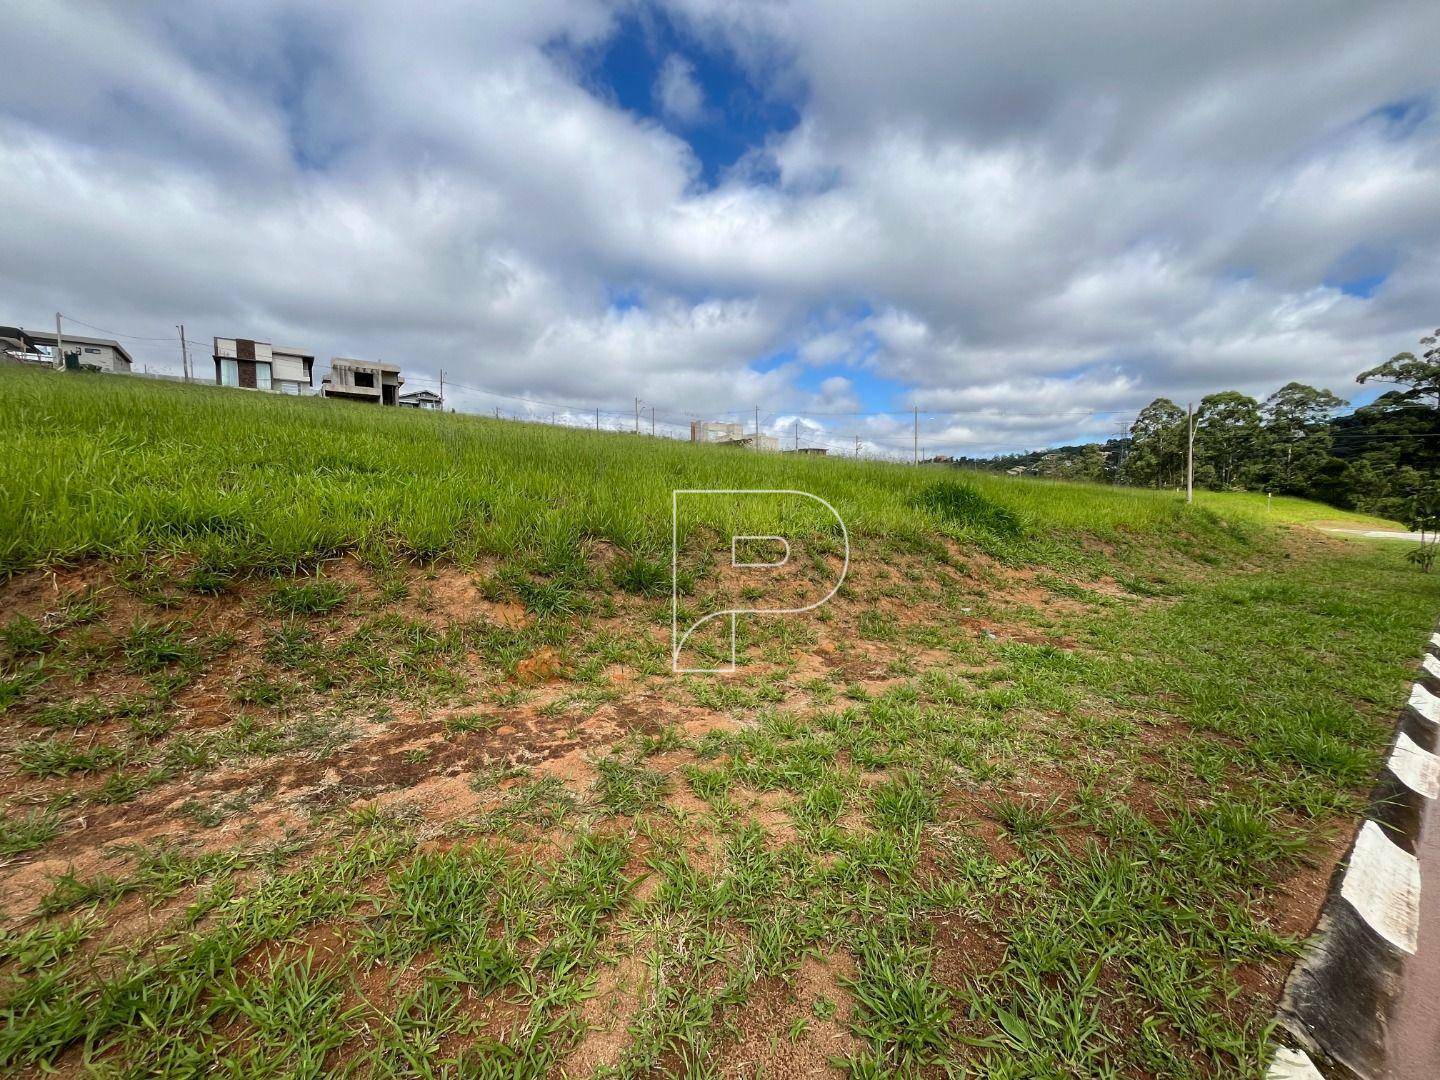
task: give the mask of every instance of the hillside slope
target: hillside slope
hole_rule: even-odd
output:
[[[476,1075],[889,1075],[966,1068],[982,1075],[1259,1076],[1271,1008],[1298,941],[1308,933],[1440,601],[1437,583],[1375,547],[1292,532],[1157,494],[838,460],[803,460],[616,435],[128,380],[0,370],[0,602],[4,825],[0,837],[0,1067],[176,1072],[212,1062],[239,1074]],[[740,618],[735,674],[671,673],[671,490],[697,488],[799,488],[832,503],[846,530],[819,508],[710,501],[681,523],[681,616],[729,606],[803,606],[849,569],[835,598],[807,615]],[[729,536],[781,532],[795,544],[791,562],[773,577],[730,567]],[[727,643],[701,634],[694,655],[718,663]]]

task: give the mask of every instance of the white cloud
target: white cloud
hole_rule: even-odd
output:
[[[733,2],[691,0],[676,7],[685,54],[667,53],[654,83],[655,119],[622,111],[584,67],[620,25],[614,8],[597,0],[455,3],[417,15],[397,4],[307,5],[273,1],[226,10],[176,3],[119,9],[76,3],[19,6],[6,23],[14,63],[0,90],[0,318],[42,325],[55,310],[144,337],[166,337],[183,318],[192,337],[240,334],[401,361],[418,381],[444,367],[453,382],[624,411],[636,395],[675,410],[748,410],[756,403],[793,437],[794,412],[864,412],[859,371],[906,387],[896,405],[934,410],[929,433],[970,451],[1103,433],[1106,409],[1133,408],[1159,393],[1183,399],[1230,386],[1258,395],[1294,378],[1353,394],[1352,376],[1440,323],[1440,127],[1431,41],[1440,36],[1440,6],[1420,1],[1176,7]],[[706,101],[690,60],[700,50],[738,62],[758,95],[790,100],[801,118],[708,188],[686,130],[725,124],[719,98]],[[852,436],[905,453],[904,416],[814,422],[842,444]],[[1344,294],[1346,276],[1389,272],[1372,298]],[[142,361],[176,364],[177,347],[137,341]],[[823,366],[839,366],[813,394],[800,389]],[[760,373],[753,360],[794,355]]]
[[[701,121],[705,114],[704,91],[696,79],[694,65],[680,54],[670,54],[662,65],[654,89],[654,96],[662,114],[681,125],[691,125]]]

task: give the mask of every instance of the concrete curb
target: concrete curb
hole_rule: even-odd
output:
[[[1422,867],[1417,854],[1422,825],[1440,786],[1440,633],[1431,634],[1416,682],[1401,713],[1385,765],[1372,791],[1369,807],[1347,859],[1335,873],[1316,928],[1285,984],[1276,1019],[1293,1044],[1278,1051],[1267,1075],[1270,1080],[1377,1080],[1394,1075],[1394,1049],[1389,1038],[1389,1023],[1403,985],[1403,972],[1418,950]]]

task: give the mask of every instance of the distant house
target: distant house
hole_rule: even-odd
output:
[[[295,348],[278,346],[250,339],[231,339],[215,337],[214,344],[215,382],[219,385],[303,395],[313,388],[314,355]]]
[[[401,394],[398,399],[398,405],[402,407],[434,410],[438,411],[442,409],[443,401],[439,394],[429,390],[421,390],[414,392]]]
[[[787,454],[794,454],[804,456],[828,456],[828,449],[820,447],[798,447],[782,451]]]
[[[768,451],[779,451],[779,441],[776,437],[757,433],[746,433],[742,424],[738,423],[692,420],[691,425],[691,442],[724,445]]]
[[[51,356],[41,352],[39,345],[32,336],[21,328],[16,327],[0,326],[0,351],[7,360],[24,363],[52,363]]]
[[[724,443],[744,437],[744,425],[737,423],[691,420],[691,441],[702,443]]]
[[[133,359],[118,341],[73,335],[66,333],[61,336],[65,357],[65,367],[70,370],[89,370],[116,373],[130,373]],[[8,359],[55,366],[56,335],[52,332],[28,331],[13,327],[0,327],[0,346]]]
[[[404,382],[398,365],[381,362],[342,358],[332,358],[330,373],[322,380],[322,393],[326,396],[391,406],[399,405],[399,388]]]
[[[778,437],[762,434],[750,433],[737,438],[724,441],[720,445],[730,446],[763,451],[774,452],[780,449]]]

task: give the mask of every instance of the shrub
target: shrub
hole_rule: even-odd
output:
[[[992,501],[970,485],[959,481],[947,480],[925,487],[915,497],[915,504],[943,520],[963,527],[981,530],[1003,538],[1018,538],[1024,532],[1019,518],[1010,510]]]
[[[329,579],[317,577],[309,580],[289,581],[280,583],[271,593],[267,600],[267,605],[272,612],[288,615],[315,615],[326,614],[341,606],[347,598],[349,590],[345,584]]]
[[[611,570],[611,577],[615,586],[627,592],[645,596],[664,596],[669,594],[671,586],[671,568],[660,562],[635,553],[617,559]]]

